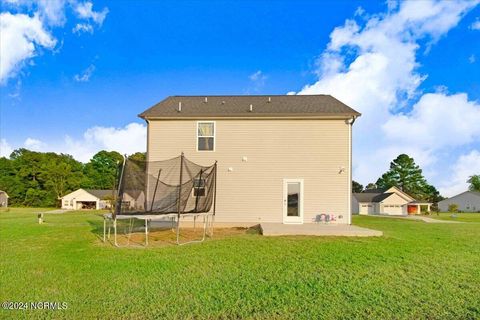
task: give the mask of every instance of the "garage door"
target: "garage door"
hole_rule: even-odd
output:
[[[373,204],[369,203],[369,204],[364,203],[360,203],[359,206],[359,214],[367,215],[368,214],[373,214],[374,211]]]
[[[390,215],[403,215],[403,209],[401,205],[384,205],[384,213]]]

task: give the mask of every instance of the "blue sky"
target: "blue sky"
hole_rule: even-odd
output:
[[[401,152],[408,152],[421,164],[429,180],[440,188],[445,195],[465,189],[466,176],[480,172],[480,64],[480,5],[475,1],[414,1],[405,3],[362,1],[171,1],[57,1],[9,0],[2,2],[2,63],[0,128],[1,154],[6,156],[12,149],[24,146],[41,151],[68,152],[83,161],[100,149],[114,149],[129,153],[145,148],[145,131],[142,122],[136,115],[169,95],[324,93],[332,94],[363,113],[355,128],[355,148],[354,178],[365,184],[374,180],[387,169],[389,162]],[[29,52],[22,46],[24,42],[32,46]]]

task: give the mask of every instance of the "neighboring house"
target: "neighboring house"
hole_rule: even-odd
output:
[[[112,205],[112,201],[114,197],[114,191],[112,190],[81,189],[79,189],[66,195],[61,198],[61,205],[62,209],[80,210],[81,209],[109,209]],[[135,206],[135,199],[126,192],[124,195],[124,200],[122,204],[123,205],[131,207]]]
[[[396,215],[419,214],[423,211],[430,211],[431,203],[416,200],[412,197],[394,186],[388,189],[375,189],[367,190],[361,193],[354,193],[352,199],[352,212],[357,214],[366,215],[378,214],[389,215]]]
[[[438,202],[439,210],[443,212],[447,212],[449,205],[454,204],[458,205],[458,210],[465,212],[480,212],[480,192],[472,191],[466,191],[450,198]]]
[[[264,222],[289,223],[311,223],[328,217],[336,223],[351,224],[351,159],[352,123],[361,114],[329,95],[246,96],[175,96],[167,98],[138,116],[147,121],[147,160],[152,161],[164,160],[179,156],[183,151],[186,158],[201,165],[209,165],[218,160],[216,211],[216,222],[232,224],[256,224]]]
[[[8,194],[4,191],[0,190],[0,207],[8,207],[8,198],[9,198]]]

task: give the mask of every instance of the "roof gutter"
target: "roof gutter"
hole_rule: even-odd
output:
[[[316,116],[296,115],[287,115],[281,116],[277,115],[255,116],[217,116],[205,115],[183,116],[146,116],[141,114],[137,116],[147,121],[150,120],[186,120],[211,119],[234,120],[280,120],[278,119],[287,120],[299,119],[310,120],[317,120],[321,119],[330,120],[350,120],[355,119],[359,116],[353,116],[353,119],[351,114],[345,115],[320,115]]]

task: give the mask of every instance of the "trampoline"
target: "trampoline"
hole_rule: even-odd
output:
[[[112,213],[104,215],[104,232],[103,237],[104,243],[109,238],[113,227],[114,245],[120,247],[117,241],[117,220],[129,220],[128,240],[132,232],[134,220],[143,220],[145,230],[145,247],[148,243],[149,223],[156,221],[166,221],[176,234],[176,244],[181,245],[188,243],[204,241],[207,235],[213,237],[213,227],[215,218],[216,202],[217,162],[209,166],[201,166],[187,159],[182,152],[180,156],[162,161],[142,161],[125,158],[121,167],[116,190],[116,198],[114,208]],[[181,242],[180,237],[180,229],[181,219],[191,218],[195,231],[198,218],[202,219],[203,233],[200,239]]]

